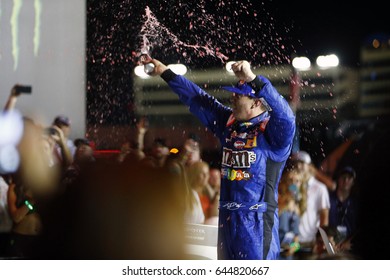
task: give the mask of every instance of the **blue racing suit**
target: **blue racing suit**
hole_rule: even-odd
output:
[[[218,242],[218,259],[278,259],[280,251],[278,209],[278,185],[283,169],[291,151],[295,128],[295,116],[286,100],[277,92],[268,79],[259,75],[250,85],[256,92],[256,97],[260,98],[269,110],[258,116],[244,122],[233,120],[232,109],[224,105],[195,84],[182,76],[174,74],[171,70],[166,70],[161,76],[180,99],[199,120],[219,138],[222,148],[222,155],[221,166],[222,176],[220,196]]]

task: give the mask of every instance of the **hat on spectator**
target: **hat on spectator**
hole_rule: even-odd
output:
[[[56,116],[53,122],[53,125],[60,126],[70,126],[71,123],[68,117],[63,115],[59,115],[57,116]]]
[[[78,147],[81,145],[85,145],[90,146],[90,144],[91,144],[89,140],[85,138],[78,138],[74,140],[74,144],[77,148]]]
[[[305,151],[298,151],[298,152],[292,155],[292,160],[304,162],[304,163],[309,164],[311,163],[311,158],[309,154]]]
[[[228,91],[238,94],[251,97],[253,98],[257,98],[255,94],[256,94],[255,90],[249,85],[245,82],[241,80],[234,86],[223,86],[222,88]]]
[[[350,166],[346,166],[340,171],[339,176],[340,176],[344,174],[348,174],[352,176],[355,180],[356,176],[356,171]]]

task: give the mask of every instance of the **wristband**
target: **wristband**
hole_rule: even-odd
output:
[[[290,248],[294,248],[294,252],[297,252],[300,248],[300,243],[298,242],[293,242],[291,243],[290,244]]]
[[[26,199],[24,202],[24,203],[30,211],[33,211],[34,209],[33,205]]]
[[[168,83],[170,81],[176,77],[178,75],[176,74],[169,68],[166,70],[160,75],[163,80]]]
[[[262,89],[265,84],[259,77],[260,76],[256,76],[251,82],[248,82],[248,83],[250,86],[256,93]]]

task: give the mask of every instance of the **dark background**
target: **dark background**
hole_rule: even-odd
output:
[[[339,56],[342,65],[347,65],[353,67],[359,66],[359,50],[361,45],[369,42],[369,38],[374,34],[380,33],[389,34],[390,30],[387,21],[389,13],[385,6],[384,2],[378,1],[368,1],[359,3],[351,1],[339,1],[332,0],[328,1],[297,1],[288,5],[275,5],[275,0],[274,3],[277,21],[288,27],[290,23],[292,27],[291,38],[300,42],[295,45],[298,52],[313,57],[323,54],[330,53],[335,53]]]

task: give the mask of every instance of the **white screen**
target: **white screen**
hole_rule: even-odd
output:
[[[32,95],[24,94],[18,98],[16,108],[24,115],[46,126],[50,125],[56,115],[63,114],[69,117],[72,123],[70,138],[84,137],[85,131],[85,111],[86,105],[85,82],[86,10],[86,2],[79,0],[0,0],[0,104],[3,108],[14,84],[32,85]]]

